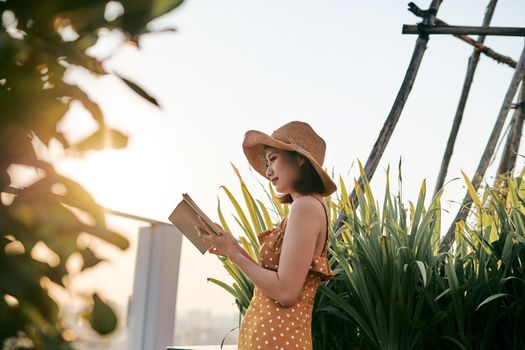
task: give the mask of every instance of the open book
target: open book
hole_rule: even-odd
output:
[[[203,254],[212,246],[208,243],[200,238],[197,231],[194,226],[200,224],[198,217],[198,214],[207,223],[216,235],[220,236],[222,234],[216,228],[214,223],[195,203],[187,193],[182,194],[183,199],[178,204],[169,217],[169,221],[174,224],[183,235]]]

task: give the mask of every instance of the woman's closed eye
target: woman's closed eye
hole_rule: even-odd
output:
[[[268,159],[270,160],[266,162],[267,167],[269,164],[269,162],[273,161],[274,160],[275,160],[276,157],[272,157]]]

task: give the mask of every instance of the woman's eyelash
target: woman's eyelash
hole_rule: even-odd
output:
[[[268,160],[265,161],[265,165],[268,166],[269,164],[269,161],[271,161],[272,161],[277,157],[273,157],[271,158],[270,158],[268,162]]]

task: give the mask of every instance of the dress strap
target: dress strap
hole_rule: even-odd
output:
[[[326,251],[328,240],[328,227],[329,223],[328,214],[324,202],[322,201],[318,198],[314,196],[311,197],[313,197],[320,201],[320,202],[322,205],[325,212],[326,220],[326,232],[324,248],[322,253],[321,256],[324,256]]]

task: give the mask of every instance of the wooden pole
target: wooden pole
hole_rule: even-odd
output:
[[[484,35],[511,36],[525,36],[525,28],[521,27],[490,27],[486,28],[482,27],[464,26],[439,26],[420,23],[417,25],[403,25],[402,34],[460,34],[467,35],[471,34]]]
[[[397,123],[413,85],[429,39],[428,35],[420,34],[417,39],[411,59],[403,81],[388,116],[370,153],[364,168],[365,173],[368,179],[371,179]],[[432,0],[431,4],[423,20],[424,24],[433,24],[438,10],[442,0]],[[346,214],[343,210],[334,224],[334,231],[336,233],[346,219]],[[358,203],[356,193],[354,188],[349,196],[350,202],[355,209]],[[363,180],[359,177],[358,182],[359,186],[363,187]]]
[[[511,126],[500,162],[500,164],[497,173],[497,179],[505,173],[513,170],[514,169],[521,139],[523,126],[523,122],[525,117],[525,76],[522,82],[518,101],[518,106],[515,110],[511,122]]]
[[[467,35],[459,34],[453,34],[453,36],[467,43],[472,46],[478,51],[500,63],[506,64],[513,68],[516,66],[516,61],[509,57],[501,54],[486,46],[482,43],[473,39]],[[416,4],[410,3],[409,6],[409,11],[413,13],[418,17],[422,17],[424,13]],[[435,21],[436,25],[447,26],[450,25],[442,20],[436,17]],[[490,5],[486,6],[489,7]],[[482,26],[485,27],[485,25]]]
[[[472,179],[472,186],[477,190],[486,171],[493,153],[507,115],[518,87],[524,75],[525,63],[525,46],[524,46],[515,70],[498,116],[477,169]],[[472,199],[467,191],[460,208],[455,218],[445,236],[440,247],[441,252],[448,251],[454,240],[454,236],[456,223],[461,220],[465,220],[469,212],[472,203]]]
[[[510,123],[510,130],[507,136],[504,150],[503,150],[497,174],[492,187],[496,195],[499,199],[504,201],[508,193],[508,188],[506,180],[506,176],[513,176],[513,172],[515,167],[517,153],[519,149],[525,115],[525,74],[522,82],[518,101],[520,101],[517,106]],[[489,196],[486,203],[484,203],[484,207],[490,207],[494,201],[493,197]]]
[[[446,146],[435,187],[433,196],[435,196],[442,187],[447,174],[450,161],[461,122],[463,117],[464,111],[474,76],[480,57],[480,51],[474,49],[468,61],[467,71],[459,101],[453,121],[452,127],[449,136]],[[488,27],[490,23],[498,0],[491,0],[487,6],[483,21],[483,27]],[[480,35],[477,40],[477,42],[483,44],[486,35]]]

